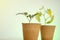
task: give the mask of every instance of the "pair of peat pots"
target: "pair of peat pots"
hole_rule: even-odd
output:
[[[24,23],[22,24],[23,28],[23,34],[24,40],[38,40],[38,34],[40,29],[41,35],[41,39],[44,40],[53,40],[54,30],[55,30],[55,26],[51,25],[42,25],[38,23]]]

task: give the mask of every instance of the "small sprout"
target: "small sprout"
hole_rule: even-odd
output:
[[[30,23],[33,17],[37,15],[37,14],[32,15],[27,13],[28,12],[23,12],[25,13],[17,13],[16,15],[22,14],[23,15],[28,19],[29,23]]]
[[[38,22],[40,22],[40,18],[42,14],[43,15],[45,25],[46,24],[48,24],[52,22],[54,18],[54,16],[52,14],[52,10],[51,9],[48,9],[44,11],[48,14],[49,17],[44,16],[47,14],[43,14],[41,13],[43,12],[38,12],[34,15],[37,15],[35,17]],[[42,8],[38,9],[40,10],[44,8],[43,6]],[[50,18],[50,20],[47,19]]]
[[[47,11],[46,11],[49,16],[50,20],[49,21],[45,20],[48,18],[45,18],[44,14],[43,17],[44,15],[45,24],[49,24],[53,21],[54,17],[52,14],[52,10],[51,9],[47,9]]]
[[[46,20],[47,18],[46,19],[44,14],[43,17],[44,15],[45,24],[49,24],[53,21],[54,17],[52,14],[52,10],[51,9],[47,9],[47,11],[46,11],[49,16],[50,20],[48,21]]]

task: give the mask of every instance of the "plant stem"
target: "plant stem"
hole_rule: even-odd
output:
[[[29,23],[31,22],[32,18],[30,18]]]
[[[28,17],[26,15],[24,15],[28,20],[29,21]],[[30,23],[30,22],[29,22]]]
[[[32,20],[29,20],[29,24],[30,22]]]
[[[46,25],[46,21],[45,14],[43,14],[44,20]]]

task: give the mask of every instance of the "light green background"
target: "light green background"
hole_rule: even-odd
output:
[[[0,0],[0,40],[21,40],[19,39],[23,40],[23,36],[22,32],[23,34],[22,29],[22,23],[25,23],[29,21],[25,18],[26,17],[19,15],[21,16],[16,16],[17,13],[22,12],[28,11],[30,14],[34,14],[37,10],[43,6],[46,8],[51,8],[55,16],[55,19],[53,23],[51,24],[56,25],[55,33],[54,36],[54,40],[60,40],[60,0]],[[33,18],[32,23],[37,23],[35,22],[39,23],[34,19]],[[38,39],[38,40],[42,40],[41,39],[40,33]],[[43,22],[43,21],[42,20],[42,22]]]

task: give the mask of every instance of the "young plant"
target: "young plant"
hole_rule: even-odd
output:
[[[42,13],[36,13],[32,15],[27,13],[28,12],[23,12],[25,13],[18,13],[15,15],[19,15],[19,14],[23,15],[28,19],[29,23],[30,23],[33,18],[34,16],[35,18],[35,15],[37,20],[39,16],[40,18],[41,14]],[[39,20],[39,21],[40,21],[41,20]]]
[[[51,24],[49,23],[53,22],[54,18],[54,15],[52,15],[52,10],[51,9],[47,9],[46,12],[49,16],[50,17],[47,18],[46,19],[44,15],[45,21],[46,23],[44,24]],[[49,20],[47,19],[50,18],[50,20],[48,21],[46,20]]]
[[[46,14],[42,14],[42,12],[39,12],[43,15],[44,21],[44,23],[47,24],[51,24],[49,23],[53,22],[54,18],[54,15],[52,15],[52,10],[51,9],[47,9],[46,11],[45,9]],[[39,17],[35,19],[39,22],[40,22],[39,19],[40,21],[40,17],[38,16]],[[47,13],[49,17],[46,16]],[[44,7],[41,9],[42,10]],[[51,20],[48,20],[49,19]]]

